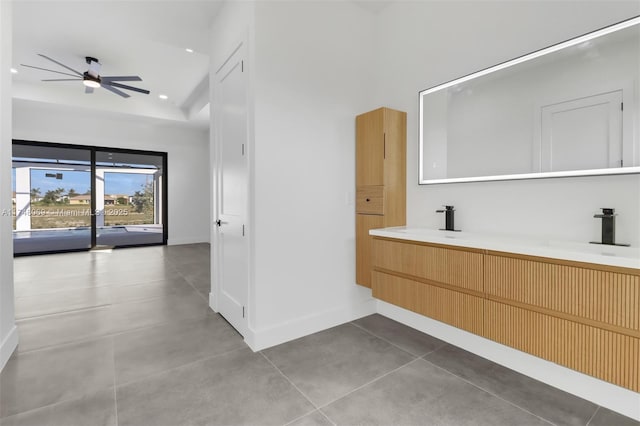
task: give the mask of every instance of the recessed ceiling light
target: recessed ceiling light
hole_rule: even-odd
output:
[[[18,70],[14,68],[11,68],[10,70],[12,74],[17,74],[18,72]]]
[[[169,99],[168,98],[168,96],[163,94],[160,94],[158,97],[163,100]]]
[[[194,50],[190,48],[186,48],[185,51],[188,53],[193,53],[194,51]]]

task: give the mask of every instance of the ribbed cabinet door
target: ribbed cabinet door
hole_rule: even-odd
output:
[[[356,186],[380,185],[384,185],[384,109],[379,109],[356,117]]]

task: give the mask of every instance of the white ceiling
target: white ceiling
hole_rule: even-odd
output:
[[[106,0],[44,1],[16,0],[13,4],[13,66],[19,73],[13,75],[13,98],[63,105],[85,110],[116,112],[134,117],[149,117],[169,120],[200,128],[209,128],[208,88],[210,25],[221,4],[220,0],[195,1],[191,0]],[[126,99],[100,88],[89,94],[84,94],[84,87],[80,81],[60,82],[42,82],[41,79],[68,78],[64,75],[23,67],[19,64],[25,64],[63,72],[67,70],[37,55],[44,54],[80,72],[87,71],[85,56],[96,57],[102,65],[100,75],[139,75],[143,81],[122,83],[150,90],[149,96],[130,91],[131,97]],[[168,100],[159,99],[160,94],[168,95]],[[186,48],[193,49],[194,53],[187,53]]]

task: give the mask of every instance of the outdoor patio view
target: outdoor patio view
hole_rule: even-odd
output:
[[[30,229],[69,228],[91,226],[91,189],[80,192],[74,188],[82,188],[78,183],[83,180],[89,181],[90,172],[66,171],[44,169],[31,171],[31,184],[35,185],[30,190],[30,210],[23,213],[30,218]],[[104,225],[135,225],[154,224],[154,193],[153,182],[148,175],[122,173],[122,174],[105,173],[106,189],[108,193],[104,195],[104,210],[96,213],[104,216]],[[53,185],[59,185],[54,189],[41,189],[51,187],[50,179],[51,175],[61,176],[60,180]],[[16,230],[16,203],[14,186],[13,212],[13,229]],[[15,186],[15,167],[14,169],[14,184]],[[113,175],[112,180],[109,175]]]
[[[85,249],[100,245],[117,246],[162,243],[165,239],[163,221],[163,167],[165,159],[162,154],[154,155],[127,152],[123,150],[111,151],[96,151],[93,165],[91,147],[73,148],[41,143],[13,143],[13,210],[14,252],[18,254]],[[92,171],[96,178],[92,182]]]

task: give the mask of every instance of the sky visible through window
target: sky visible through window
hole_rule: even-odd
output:
[[[86,194],[90,189],[90,172],[86,171],[76,171],[47,169],[31,169],[31,188],[40,188],[40,195],[44,195],[47,191],[59,188],[64,188],[66,193],[72,189],[79,194]],[[105,194],[112,195],[132,195],[137,191],[141,191],[146,183],[154,180],[151,175],[128,173],[105,173]],[[12,171],[12,191],[16,191],[15,180],[15,168]],[[62,180],[55,177],[47,177],[46,173],[53,174],[62,173]]]

